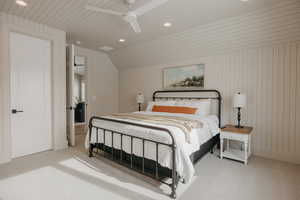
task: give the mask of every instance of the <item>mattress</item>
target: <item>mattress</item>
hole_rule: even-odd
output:
[[[135,112],[138,113],[149,115],[176,116],[188,118],[201,121],[204,127],[200,128],[194,128],[190,133],[191,142],[187,143],[182,130],[176,127],[159,125],[159,127],[168,129],[174,138],[177,147],[175,160],[177,168],[177,173],[188,181],[191,179],[194,174],[194,167],[190,157],[194,152],[198,151],[200,146],[219,133],[218,122],[218,117],[214,115],[210,115],[202,117],[196,115],[167,113],[151,112],[145,111],[147,112]],[[148,129],[131,125],[108,121],[95,119],[93,122],[93,126],[124,133],[130,135],[165,143],[171,144],[172,140],[168,133],[156,130]],[[159,150],[158,160],[159,164],[165,167],[172,168],[172,155],[171,148],[163,145],[159,145]],[[89,134],[87,134],[86,141],[86,148],[88,148],[90,143],[92,144],[99,143],[104,143],[103,131],[99,129],[98,132],[98,139],[96,133],[97,129],[93,127],[91,134],[91,139],[89,142]],[[156,147],[155,143],[145,141],[145,158],[153,160],[156,160]],[[135,138],[133,141],[133,154],[137,156],[142,156],[142,140]],[[130,137],[123,136],[123,151],[131,154],[131,142]],[[121,149],[121,136],[117,134],[113,134],[114,149]],[[106,145],[111,147],[112,135],[110,131],[106,131],[105,142]],[[120,119],[121,121],[125,121],[147,125],[154,125],[149,123],[136,122],[132,120],[124,120]]]

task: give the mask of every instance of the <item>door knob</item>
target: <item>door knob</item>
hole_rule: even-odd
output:
[[[12,114],[16,114],[20,112],[24,112],[21,110],[12,109]]]

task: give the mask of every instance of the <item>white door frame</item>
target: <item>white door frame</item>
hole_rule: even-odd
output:
[[[85,58],[85,100],[86,104],[85,113],[85,124],[88,128],[89,119],[87,118],[89,117],[88,112],[88,63],[88,57],[85,55],[77,54],[76,51],[76,46],[72,44],[67,46],[68,51],[67,49],[67,127],[68,141],[70,146],[74,146],[76,145],[75,120],[75,107],[73,90],[75,71],[74,72],[75,60],[75,56],[80,56]]]
[[[66,72],[67,80],[66,78],[67,84],[66,82],[67,94],[66,110],[67,114],[67,130],[68,142],[70,146],[75,146],[75,122],[74,118],[75,114],[75,105],[73,97],[74,97],[73,91],[74,79],[75,74],[74,73],[74,66],[75,48],[73,44],[67,46],[67,61]]]

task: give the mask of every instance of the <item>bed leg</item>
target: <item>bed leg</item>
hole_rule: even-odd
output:
[[[90,144],[89,151],[89,157],[93,157],[93,151],[94,145]]]
[[[211,149],[210,152],[212,155],[214,152],[215,144],[214,144]]]
[[[172,199],[176,199],[176,190],[178,185],[179,179],[179,177],[175,178],[176,179],[172,178],[172,184],[170,186],[172,191],[170,195],[170,196]]]
[[[172,191],[172,192],[170,196],[172,199],[176,199],[177,198],[176,195],[176,190]]]
[[[175,160],[176,156],[175,154],[176,150],[176,146],[174,141],[173,140],[172,149],[172,182],[170,186],[171,186],[171,188],[172,192],[171,192],[170,196],[172,199],[176,199],[176,189],[179,181],[179,177],[176,170],[176,164]]]

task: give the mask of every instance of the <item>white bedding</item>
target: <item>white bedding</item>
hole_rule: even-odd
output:
[[[145,111],[147,112],[135,112],[138,113],[153,115],[178,116],[200,120],[203,124],[203,128],[193,129],[191,133],[191,143],[187,143],[181,129],[169,126],[161,126],[159,127],[167,128],[172,134],[175,139],[175,142],[177,146],[176,151],[176,158],[177,172],[188,182],[194,174],[194,167],[189,156],[194,152],[198,150],[201,145],[219,133],[218,122],[217,116],[213,115],[202,117],[196,115],[152,112]],[[170,136],[166,132],[156,131],[134,126],[119,123],[100,120],[94,120],[93,125],[104,128],[124,133],[165,143],[171,143],[172,141]],[[159,145],[159,151],[158,162],[165,167],[172,168],[172,156],[170,147]],[[145,142],[145,157],[149,159],[156,160],[156,147],[154,143],[149,142]],[[142,141],[138,139],[133,139],[133,155],[142,156]],[[91,144],[98,142],[103,144],[103,135],[99,128],[98,140],[96,136],[96,129],[94,128],[91,135]],[[123,151],[130,153],[131,149],[130,138],[123,135]],[[114,133],[114,148],[119,149],[121,144],[120,135]],[[107,131],[106,134],[105,143],[107,146],[111,146],[111,132]],[[87,133],[86,142],[86,148],[89,148],[89,138]],[[130,120],[123,120],[125,121],[134,122]],[[140,123],[150,125],[149,123]]]

